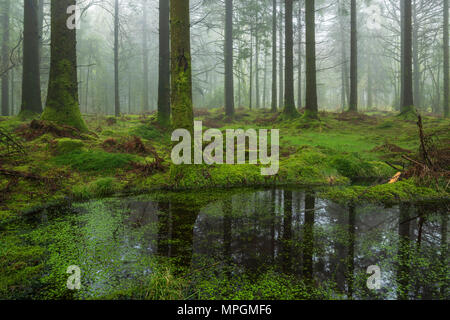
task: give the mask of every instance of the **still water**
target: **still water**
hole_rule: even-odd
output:
[[[72,204],[66,208],[47,210],[32,218],[34,226],[29,239],[38,239],[48,250],[46,273],[42,277],[43,286],[38,291],[45,295],[58,286],[63,286],[68,276],[65,272],[68,265],[80,266],[82,288],[70,297],[80,299],[122,297],[144,298],[149,296],[129,293],[150,285],[149,278],[164,266],[170,266],[171,274],[188,283],[183,288],[183,297],[195,299],[226,299],[230,298],[251,299],[449,299],[449,260],[447,255],[448,217],[448,204],[433,205],[401,204],[388,208],[381,206],[343,206],[317,197],[314,192],[292,189],[257,190],[251,189],[209,193],[163,193],[151,196],[101,200]],[[380,270],[380,290],[368,289],[367,282],[369,276],[367,270],[372,265]]]

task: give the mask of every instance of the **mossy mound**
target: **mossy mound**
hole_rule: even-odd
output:
[[[63,139],[59,139],[55,140],[54,145],[55,154],[59,155],[66,154],[73,152],[81,152],[84,146],[84,145],[83,141],[75,139],[65,138],[61,138]]]
[[[408,179],[410,180],[400,181],[395,183],[378,185],[371,187],[354,186],[337,188],[330,189],[322,193],[320,196],[334,201],[338,203],[374,203],[393,204],[401,202],[433,201],[445,199],[449,199],[450,194],[446,192],[432,189],[430,187],[418,186],[413,179]]]
[[[79,185],[75,186],[72,191],[73,194],[76,199],[88,199],[105,197],[114,195],[121,190],[121,185],[115,178],[107,177],[105,178],[101,178],[91,182],[87,184]]]
[[[130,164],[135,158],[134,156],[126,154],[118,154],[99,151],[72,151],[58,156],[53,159],[54,164],[59,165],[64,165],[69,166],[73,169],[84,172],[102,172],[107,173],[120,168],[124,168]]]

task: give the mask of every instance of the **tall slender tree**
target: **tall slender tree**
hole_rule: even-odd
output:
[[[295,106],[294,93],[294,77],[293,54],[293,0],[285,0],[285,91],[284,106],[283,115],[290,117],[294,116],[298,114]]]
[[[10,80],[8,68],[9,66],[9,60],[10,50],[9,46],[10,36],[10,0],[3,0],[2,14],[1,21],[2,35],[1,56],[1,60],[3,68],[6,71],[2,74],[1,81],[1,115],[5,116],[9,116],[9,82]]]
[[[306,108],[305,117],[316,119],[318,118],[317,86],[316,73],[316,51],[315,28],[315,0],[309,0],[305,2],[305,23],[306,45]]]
[[[40,35],[38,17],[38,11],[39,5],[38,0],[24,0],[24,31],[23,54],[22,90],[22,100],[20,116],[25,118],[42,113],[41,88],[40,85]]]
[[[234,117],[234,84],[233,61],[233,0],[225,0],[225,58],[225,99],[225,112],[228,117]]]
[[[403,41],[403,50],[401,59],[403,68],[402,79],[402,92],[401,90],[402,98],[401,113],[404,114],[413,111],[414,106],[413,95],[413,86],[412,63],[412,0],[403,0],[403,9],[404,11],[402,17]]]
[[[444,24],[443,28],[444,42],[443,40],[444,48],[444,113],[445,117],[450,117],[449,93],[450,87],[449,89],[450,84],[449,77],[449,23],[449,0],[444,0]]]
[[[143,13],[142,34],[142,39],[143,61],[143,76],[142,99],[142,112],[149,112],[149,67],[148,36],[148,28],[147,23],[148,15],[147,0],[142,0]]]
[[[158,94],[158,122],[163,125],[168,125],[170,121],[170,38],[169,1],[165,0],[160,0],[159,3],[159,71]]]
[[[170,19],[171,41],[171,95],[172,117],[172,124],[174,128],[185,129],[193,131],[193,116],[192,93],[192,80],[191,57],[190,34],[190,18],[189,1],[170,0]]]
[[[79,106],[78,91],[77,68],[76,43],[76,28],[67,28],[67,22],[70,17],[67,12],[67,8],[76,5],[76,0],[51,0],[51,55],[48,91],[46,106],[42,115],[42,119],[72,126],[81,130],[88,130],[81,116]]]
[[[298,16],[298,76],[297,89],[298,93],[297,97],[298,97],[297,106],[300,110],[302,106],[302,57],[303,53],[302,46],[303,37],[302,12],[304,0],[299,0],[298,9],[299,9]]]
[[[279,52],[279,98],[279,108],[283,108],[284,92],[284,70],[283,63],[284,61],[283,46],[283,2],[282,0],[280,2],[279,23],[279,47],[280,45]]]
[[[276,113],[277,109],[277,0],[273,0],[272,7],[272,94],[271,111]]]
[[[351,52],[350,71],[351,85],[349,107],[349,112],[358,112],[358,61],[357,57],[358,53],[357,30],[357,21],[356,4],[356,0],[351,0]]]
[[[117,118],[120,114],[120,99],[119,76],[119,27],[120,29],[119,20],[119,0],[115,0],[114,7],[114,77],[115,89],[114,87],[115,93],[115,115]]]

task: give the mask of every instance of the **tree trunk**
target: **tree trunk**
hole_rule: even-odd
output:
[[[120,91],[119,84],[119,5],[118,0],[115,0],[114,21],[114,71],[115,93],[115,115],[116,117],[120,116],[120,96],[119,89]]]
[[[293,52],[293,0],[285,0],[285,66],[285,93],[284,114],[289,117],[297,115],[297,111],[295,106],[294,91],[294,79]]]
[[[414,72],[413,76],[414,78],[413,99],[416,107],[419,109],[421,108],[421,90],[420,83],[421,75],[419,57],[418,29],[419,29],[418,21],[417,16],[417,10],[416,1],[414,1],[414,10],[413,37],[413,58]]]
[[[358,111],[358,62],[357,56],[358,52],[357,43],[357,21],[356,4],[356,0],[351,0],[351,63],[350,70],[351,85],[349,107],[349,111],[354,112]]]
[[[444,0],[444,32],[443,30],[444,38],[444,94],[444,113],[445,117],[450,117],[449,94],[449,88],[450,84],[449,77],[449,7],[448,0]]]
[[[412,7],[411,0],[404,0],[404,11],[402,23],[402,27],[404,34],[404,43],[402,55],[403,74],[402,75],[402,98],[401,113],[403,114],[413,110],[414,106],[413,95],[412,63]]]
[[[272,9],[272,65],[272,92],[271,111],[276,113],[277,109],[277,35],[276,37],[277,29],[277,0],[273,0]]]
[[[3,31],[2,46],[2,53],[1,51],[2,59],[2,65],[4,70],[7,70],[10,64],[10,50],[9,46],[10,36],[10,0],[4,0],[3,5],[2,12],[3,10],[1,25]],[[5,116],[9,116],[9,72],[5,72],[2,76],[1,81],[2,82],[1,87],[1,115]]]
[[[82,130],[88,130],[81,116],[79,107],[77,69],[76,42],[76,28],[68,29],[66,23],[69,17],[67,10],[68,7],[76,4],[76,0],[51,0],[51,55],[49,80],[47,100],[45,109],[42,115],[43,120],[53,121],[60,124],[69,125]]]
[[[280,40],[279,41],[280,43],[279,56],[279,100],[278,105],[279,103],[279,108],[282,109],[284,104],[284,82],[283,84],[284,78],[284,67],[283,60],[284,62],[283,47],[283,31],[282,33],[283,27],[283,1],[281,1],[280,4],[280,8],[279,29],[279,36]]]
[[[367,94],[367,109],[370,110],[373,106],[373,83],[372,64],[370,63],[368,63],[368,75]]]
[[[256,27],[255,38],[255,81],[256,105],[256,109],[260,109],[260,99],[259,72],[259,46],[260,42],[258,30],[258,27]]]
[[[169,1],[165,0],[160,0],[159,3],[159,71],[158,98],[158,120],[161,125],[168,125],[170,122],[170,43],[169,45],[170,40]]]
[[[305,16],[306,38],[306,111],[305,116],[313,118],[318,118],[317,88],[316,77],[316,54],[315,25],[315,0],[305,1]]]
[[[142,99],[143,97],[142,105],[142,109],[144,113],[149,111],[149,67],[148,62],[149,58],[148,49],[148,35],[147,20],[148,16],[147,11],[147,0],[143,0],[143,15],[142,34],[143,40],[142,38],[143,52],[143,74],[144,80],[143,78]]]
[[[40,81],[40,54],[39,50],[40,44],[38,17],[38,0],[24,0],[24,31],[23,54],[22,90],[21,116],[26,118],[33,115],[42,113],[42,107]]]
[[[234,84],[233,61],[233,0],[225,0],[225,10],[226,14],[225,23],[225,111],[227,117],[234,117]]]
[[[253,90],[253,25],[251,25],[250,36],[250,75],[249,94],[249,109],[252,110],[252,106]]]
[[[299,23],[298,30],[299,34],[298,39],[298,98],[297,105],[298,109],[302,109],[302,39],[303,35],[302,24],[302,11],[303,1],[299,1],[299,9],[298,18]]]
[[[181,129],[185,129],[193,131],[193,116],[192,93],[191,49],[190,46],[190,22],[189,1],[170,0],[170,19],[171,41],[171,88],[172,124],[174,128]]]

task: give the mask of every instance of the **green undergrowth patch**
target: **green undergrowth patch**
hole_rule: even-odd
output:
[[[117,193],[122,189],[122,185],[117,179],[110,177],[106,177],[104,178],[100,178],[87,184],[75,185],[72,190],[73,195],[75,199],[86,200],[86,199],[101,198],[111,196]]]
[[[62,165],[69,166],[74,169],[80,171],[109,172],[111,172],[116,169],[124,168],[132,162],[135,158],[135,156],[127,154],[108,153],[101,151],[73,151],[66,154],[60,155],[54,158],[53,161],[56,165]]]
[[[330,188],[321,193],[320,197],[323,197],[339,203],[353,203],[357,204],[362,203],[376,203],[393,204],[403,202],[428,201],[436,201],[450,198],[450,194],[444,191],[440,191],[426,186],[419,186],[414,179],[410,179],[390,184],[384,184],[372,186],[353,186]]]

